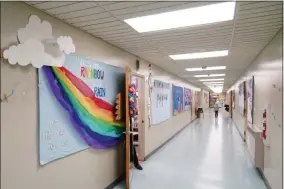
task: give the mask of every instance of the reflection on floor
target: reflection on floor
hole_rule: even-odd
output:
[[[239,134],[228,115],[225,111],[221,110],[219,117],[216,122],[214,115],[214,111],[211,109],[205,112],[204,119],[197,120],[190,124],[187,128],[155,154],[142,165],[144,169],[143,171],[131,170],[132,174],[131,179],[131,189],[266,189],[265,184],[251,164],[247,150]],[[122,183],[114,189],[121,189],[125,188]]]

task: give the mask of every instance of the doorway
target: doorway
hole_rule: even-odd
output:
[[[132,125],[132,129],[133,135],[132,134],[133,145],[137,154],[139,162],[140,161],[144,161],[145,159],[145,109],[145,77],[141,75],[135,73],[131,73],[131,85],[135,85],[136,94],[137,112],[137,116],[134,120]]]
[[[128,68],[126,68],[125,72],[126,80],[125,78],[126,83],[125,87],[126,91],[126,103],[125,101],[126,109],[126,140],[125,144],[126,160],[125,158],[126,164],[126,189],[130,189],[131,183],[131,176],[132,178],[131,169],[138,163],[136,162],[144,161],[145,157],[145,95],[145,76],[134,73]]]

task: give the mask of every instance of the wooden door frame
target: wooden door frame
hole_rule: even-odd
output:
[[[125,68],[125,112],[126,110],[125,121],[125,159],[126,177],[125,179],[126,189],[130,189],[130,151],[130,127],[129,108],[129,100],[128,96],[129,92],[129,85],[131,73],[131,71],[129,67]]]

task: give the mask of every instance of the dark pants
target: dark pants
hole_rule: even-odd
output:
[[[133,135],[131,133],[130,136],[130,161],[134,163],[134,165],[140,164],[139,163],[135,147],[133,143],[133,137],[132,139]]]
[[[218,115],[218,111],[215,111],[215,116],[217,119]]]

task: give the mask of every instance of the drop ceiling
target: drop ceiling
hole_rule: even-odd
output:
[[[193,84],[200,87],[205,88],[205,85],[192,75],[225,73],[224,89],[229,88],[242,74],[249,65],[282,27],[283,17],[283,11],[282,2],[236,2],[235,20],[200,26],[180,28],[176,29],[145,33],[139,33],[122,20],[136,17],[182,9],[207,5],[217,2],[123,2],[117,1],[99,2],[90,1],[92,2],[25,2],[47,13],[88,33],[104,40],[150,62],[174,74],[184,78]],[[183,60],[173,61],[168,55],[194,52],[215,51],[218,50],[229,50],[229,56],[224,57],[192,60]],[[227,66],[227,70],[214,71],[188,72],[184,68],[203,67],[204,66]]]

